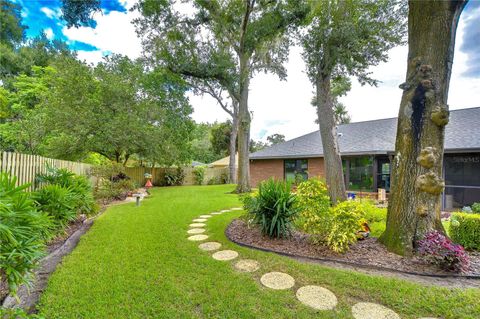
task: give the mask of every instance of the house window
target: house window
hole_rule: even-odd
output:
[[[285,160],[284,163],[284,170],[285,180],[293,182],[301,178],[302,179],[304,180],[308,179],[308,160],[304,159],[298,159],[294,160]]]
[[[353,157],[348,159],[348,184],[347,186],[348,190],[369,191],[373,191],[373,157],[369,156],[363,157]]]
[[[446,155],[444,160],[445,174],[444,209],[449,210],[458,209],[476,202],[480,202],[480,154],[463,154],[461,155]]]

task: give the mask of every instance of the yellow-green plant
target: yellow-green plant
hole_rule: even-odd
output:
[[[327,237],[327,244],[329,248],[336,252],[343,253],[349,249],[349,245],[357,241],[356,233],[359,229],[361,223],[364,221],[365,214],[360,201],[345,201],[338,204],[333,208],[331,210],[332,219],[331,220],[329,233]]]
[[[326,185],[323,181],[313,178],[298,184],[296,195],[297,203],[297,207],[300,212],[300,215],[297,224],[301,229],[310,234],[315,235],[311,238],[316,242],[322,242],[325,240],[328,233],[331,216],[330,211],[330,198],[328,194],[328,190]]]

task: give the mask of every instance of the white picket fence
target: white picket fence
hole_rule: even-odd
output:
[[[37,155],[33,155],[8,152],[1,152],[0,171],[8,173],[17,177],[17,185],[21,185],[27,183],[31,183],[29,190],[34,190],[34,181],[37,174],[46,172],[47,166],[50,166],[60,168],[65,168],[78,175],[88,175],[92,166],[93,165],[82,163],[48,158]]]

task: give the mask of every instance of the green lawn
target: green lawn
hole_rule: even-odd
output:
[[[242,212],[228,213],[211,218],[207,223],[207,231],[211,239],[221,242],[226,247],[237,250],[241,257],[253,258],[261,262],[262,268],[253,274],[235,272],[230,263],[213,260],[209,254],[198,249],[198,242],[188,242],[186,232],[192,219],[202,214],[240,205],[237,196],[227,193],[234,188],[230,185],[216,186],[182,187],[152,189],[153,195],[137,208],[133,203],[111,207],[96,221],[92,228],[83,238],[72,254],[67,257],[50,279],[48,287],[41,300],[40,312],[47,318],[271,318],[352,318],[350,311],[352,305],[359,301],[378,302],[394,310],[404,318],[432,317],[455,318],[480,318],[480,290],[461,290],[423,287],[409,282],[365,275],[347,271],[341,271],[310,264],[303,264],[285,257],[239,247],[229,242],[224,235],[224,229],[232,219]],[[298,302],[295,297],[295,290],[276,291],[265,288],[259,283],[260,276],[267,271],[281,271],[289,273],[296,279],[296,288],[308,284],[319,284],[329,289],[337,295],[339,303],[335,311],[316,312]]]

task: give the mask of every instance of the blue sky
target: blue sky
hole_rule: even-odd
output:
[[[94,27],[67,28],[61,19],[60,0],[15,0],[23,6],[23,23],[28,26],[27,37],[34,37],[44,30],[50,38],[65,40],[71,49],[77,50],[79,59],[96,64],[104,56],[113,52],[135,58],[141,56],[142,50],[141,42],[136,33],[132,21],[139,16],[138,12],[130,11],[136,0],[101,0],[102,12],[94,15]],[[316,114],[310,103],[313,93],[313,88],[306,75],[300,47],[292,47],[289,61],[286,66],[288,73],[287,81],[279,81],[277,77],[269,74],[258,74],[252,79],[249,103],[253,115],[252,126],[252,138],[265,140],[267,136],[276,133],[284,134],[289,139],[317,130],[318,126],[314,122]],[[347,96],[341,98],[354,122],[397,116],[402,91],[397,86],[404,81],[408,49],[404,46],[392,49],[389,53],[390,60],[370,69],[374,77],[382,82],[376,87],[362,86],[354,79],[352,89]],[[474,107],[480,107],[480,49],[480,0],[470,0],[461,16],[458,28],[454,62],[449,94],[449,105],[451,109]],[[227,120],[228,116],[219,107],[214,100],[207,97],[198,97],[190,93],[189,97],[194,110],[193,118],[197,121],[211,122]]]

